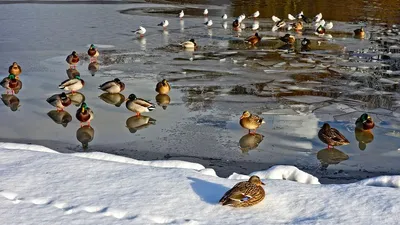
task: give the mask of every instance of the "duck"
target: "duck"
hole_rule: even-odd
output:
[[[303,29],[303,22],[299,21],[296,22],[289,25],[288,26],[288,30],[294,29],[295,31],[299,31]]]
[[[246,18],[245,14],[241,14],[237,19],[239,23],[243,23],[241,22]]]
[[[208,9],[205,9],[203,13],[203,14],[206,18],[208,15]]]
[[[211,27],[213,25],[213,21],[212,20],[208,20],[208,21],[204,23],[207,27]]]
[[[319,132],[318,131],[318,136],[320,140],[324,143],[328,145],[328,148],[335,146],[349,145],[347,144],[351,143],[345,138],[343,134],[342,134],[336,129],[331,127],[328,123],[324,123]]]
[[[170,104],[171,100],[169,96],[170,95],[164,94],[158,94],[155,98],[156,101],[159,106],[160,106],[165,110],[166,110],[168,105]]]
[[[63,92],[61,94],[57,94],[53,95],[46,100],[49,104],[57,108],[57,111],[63,111],[65,107],[68,107],[72,102],[70,98]]]
[[[136,133],[138,130],[146,128],[150,126],[151,125],[155,125],[156,121],[156,120],[150,117],[142,115],[143,116],[135,116],[129,117],[126,121],[126,126],[129,130],[132,133]]]
[[[316,33],[319,34],[325,34],[326,33],[326,29],[321,25],[316,29]]]
[[[117,78],[113,79],[115,80],[108,81],[99,86],[99,90],[100,88],[101,90],[111,94],[115,94],[119,93],[125,89],[125,84]]]
[[[75,78],[71,79],[68,79],[62,82],[59,86],[60,89],[68,90],[74,93],[79,90],[83,88],[85,84],[84,80],[82,80],[80,76],[76,75]]]
[[[295,41],[295,37],[289,34],[285,34],[285,35],[279,38],[279,39],[287,44],[293,44]]]
[[[318,13],[313,19],[313,22],[316,23],[320,22],[322,18],[322,13]]]
[[[64,127],[67,127],[68,123],[72,121],[72,117],[71,114],[66,111],[50,110],[47,114],[56,124],[60,124]]]
[[[254,31],[259,29],[259,21],[255,20],[253,24],[252,25],[252,30]]]
[[[251,36],[246,38],[245,41],[245,43],[248,43],[254,45],[260,41],[261,39],[261,38],[258,33],[255,33],[255,34]]]
[[[272,31],[275,31],[286,26],[286,22],[275,16],[272,16],[272,20],[276,23],[275,24],[272,29]]]
[[[13,62],[11,66],[9,66],[9,74],[11,74],[15,75],[18,80],[18,76],[21,74],[22,70],[21,67],[17,62]]]
[[[141,36],[139,37],[144,37],[145,32],[146,34],[146,29],[144,27],[140,26],[139,27],[137,30],[131,32],[135,32],[133,33],[138,34]]]
[[[261,185],[265,185],[258,176],[251,176],[248,181],[238,182],[234,187],[227,191],[219,201],[220,205],[228,205],[234,207],[247,207],[252,206],[262,201],[265,197],[265,191]]]
[[[309,47],[311,45],[311,41],[309,39],[305,38],[304,38],[301,42],[302,47]]]
[[[84,125],[77,130],[76,135],[78,141],[82,144],[82,148],[87,151],[89,142],[91,142],[94,138],[94,128],[89,125]]]
[[[313,20],[309,18],[304,15],[303,16],[302,14],[300,19],[304,22],[308,24],[312,23],[313,21]]]
[[[260,16],[260,12],[258,11],[257,11],[253,13],[250,17],[254,18],[255,19]]]
[[[126,108],[131,111],[136,112],[136,116],[140,116],[140,114],[145,112],[149,112],[155,109],[155,105],[152,103],[143,99],[139,98],[137,98],[135,94],[130,94],[127,100],[126,101]]]
[[[365,130],[369,130],[373,129],[375,125],[372,119],[368,114],[364,113],[357,119],[355,123],[357,128]]]
[[[220,17],[224,20],[226,20],[228,18],[227,14],[224,14],[224,15]]]
[[[238,20],[239,19],[237,19],[233,21],[232,26],[234,30],[239,30],[240,28],[240,24]]]
[[[165,29],[166,29],[169,24],[169,21],[167,20],[165,20],[163,21],[156,26],[162,26],[164,30]]]
[[[168,94],[171,88],[170,85],[166,79],[163,79],[163,80],[157,83],[155,90],[157,92],[160,94]]]
[[[88,50],[88,52],[87,52],[90,58],[90,62],[93,63],[91,62],[96,62],[97,60],[98,55],[99,57],[99,53],[97,49],[94,45],[95,44],[91,44]]]
[[[241,117],[239,122],[242,127],[246,129],[248,129],[250,134],[255,134],[257,127],[258,129],[261,125],[261,124],[265,123],[264,119],[256,115],[251,114],[249,111],[244,111]],[[254,132],[251,132],[251,130],[254,130]]]
[[[80,60],[78,55],[77,55],[76,51],[74,51],[69,55],[67,56],[66,61],[70,66],[70,68],[76,68],[76,65],[79,61]]]
[[[178,15],[178,16],[180,19],[181,20],[182,20],[184,16],[184,12],[182,9],[181,11]]]
[[[1,86],[6,89],[7,92],[7,94],[10,89],[11,91],[12,94],[16,93],[17,89],[19,91],[22,87],[22,82],[20,80],[16,79],[16,76],[12,74],[9,74],[9,76],[5,77],[0,83]]]
[[[88,122],[86,123],[90,126],[91,119],[92,121],[94,117],[94,113],[93,112],[84,101],[81,105],[76,112],[76,117],[80,122],[81,127],[83,127],[83,123]]]
[[[13,112],[17,111],[20,106],[20,101],[18,97],[14,95],[6,94],[2,94],[1,97],[2,102],[3,100],[4,105],[10,108]]]
[[[333,27],[333,23],[331,22],[326,23],[325,20],[322,20],[318,22],[315,25],[316,29],[316,33],[320,35],[322,35],[326,33],[326,30],[332,29]]]
[[[124,95],[120,93],[115,94],[105,93],[104,93],[99,96],[100,100],[101,99],[105,102],[109,104],[113,105],[117,107],[120,107],[125,101],[126,100]]]
[[[186,41],[182,43],[180,43],[181,46],[188,49],[193,49],[197,47],[197,44],[194,39],[190,39],[189,41]]]
[[[357,29],[354,30],[355,37],[362,39],[365,37],[365,32],[362,26],[361,28]]]

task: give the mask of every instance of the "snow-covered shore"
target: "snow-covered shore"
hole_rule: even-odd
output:
[[[5,143],[0,143],[0,211],[2,224],[219,224],[397,224],[400,220],[400,180],[398,176],[389,176],[374,178],[356,183],[343,185],[329,185],[319,184],[318,179],[292,166],[276,166],[268,170],[252,173],[260,176],[265,183],[266,197],[261,203],[253,207],[240,209],[221,206],[217,204],[220,197],[240,179],[247,179],[246,175],[234,174],[228,178],[217,177],[212,169],[207,169],[199,164],[180,161],[141,161],[97,152],[87,153],[59,154],[52,150],[41,146]]]

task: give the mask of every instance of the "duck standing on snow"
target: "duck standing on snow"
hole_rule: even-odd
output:
[[[212,20],[208,20],[208,21],[204,23],[209,29],[213,24],[213,21]]]
[[[18,80],[19,75],[21,74],[22,70],[20,66],[17,62],[13,62],[13,63],[9,68],[9,74],[15,75]]]
[[[93,62],[97,62],[97,58],[99,55],[99,53],[95,46],[92,44],[91,44],[88,50],[88,54],[90,58],[90,62],[92,63]]]
[[[126,104],[126,108],[131,111],[136,112],[136,116],[140,116],[140,114],[145,112],[149,112],[155,109],[155,105],[152,103],[143,99],[135,97],[137,96],[133,94],[130,94],[127,100]]]
[[[168,20],[164,20],[164,21],[158,24],[157,26],[162,26],[164,30],[166,29],[169,24]]]
[[[78,75],[74,77],[76,78],[66,80],[62,82],[59,86],[60,89],[68,90],[74,93],[79,90],[83,88],[85,84],[84,80],[81,79]]]
[[[144,27],[140,26],[139,27],[137,30],[131,32],[134,32],[135,34],[139,34],[141,38],[142,37],[143,37],[146,32],[146,29]]]
[[[224,14],[221,18],[224,20],[226,20],[228,18],[227,14]]]
[[[289,34],[285,34],[285,35],[279,38],[279,39],[287,44],[293,44],[295,41],[295,37]]]
[[[264,119],[256,115],[251,114],[249,111],[245,111],[240,118],[240,120],[239,122],[242,127],[246,129],[248,129],[250,134],[255,134],[257,127],[258,129],[261,125],[261,124],[265,123]],[[254,130],[254,132],[251,132],[251,130]]]
[[[255,34],[245,39],[245,43],[248,43],[254,45],[260,41],[261,39],[261,38],[258,33],[255,33]]]
[[[171,88],[167,80],[165,79],[163,79],[163,80],[157,83],[155,90],[157,92],[160,94],[168,94]]]
[[[262,201],[265,197],[265,191],[261,185],[265,185],[258,176],[251,176],[248,181],[240,182],[236,184],[233,188],[226,192],[222,198],[218,201],[222,205],[228,205],[234,207],[247,207],[252,206]]]
[[[369,130],[373,129],[375,125],[372,119],[368,114],[364,113],[357,119],[355,123],[357,128],[364,130]]]
[[[80,122],[81,127],[83,127],[83,123],[88,122],[86,123],[90,126],[91,119],[92,121],[94,117],[94,115],[93,111],[89,108],[85,102],[82,102],[81,106],[78,109],[76,113],[76,117]]]
[[[197,47],[197,44],[194,39],[190,39],[190,40],[179,44],[181,45],[181,46],[188,49],[193,49]]]
[[[115,80],[109,81],[108,81],[99,86],[99,90],[100,88],[101,90],[111,94],[115,94],[119,93],[125,89],[125,84],[117,78],[113,79]]]
[[[184,11],[182,10],[178,15],[178,16],[180,19],[181,21],[183,19],[184,15]]]
[[[272,16],[272,20],[276,23],[275,24],[272,29],[272,31],[275,31],[286,26],[286,22],[275,16]]]
[[[72,102],[70,98],[63,92],[60,94],[56,94],[50,97],[46,100],[49,104],[57,108],[57,112],[63,111],[65,107],[68,107]]]
[[[328,148],[335,146],[338,146],[347,145],[350,143],[337,129],[333,128],[332,129],[328,123],[324,123],[320,130],[318,134],[319,139],[324,143],[328,145]]]
[[[365,32],[363,28],[362,27],[359,29],[354,30],[355,37],[358,38],[363,39],[365,36]]]
[[[16,76],[12,74],[10,74],[10,75],[4,78],[0,83],[1,86],[6,89],[6,93],[8,94],[8,92],[10,89],[12,94],[13,94],[19,91],[22,87],[22,82],[20,80],[16,79]]]
[[[69,55],[67,56],[66,61],[70,66],[70,68],[72,68],[76,69],[76,65],[79,61],[80,60],[79,57],[75,51],[74,51]]]

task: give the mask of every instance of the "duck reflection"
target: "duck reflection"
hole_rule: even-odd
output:
[[[117,107],[119,107],[124,103],[126,98],[125,97],[123,94],[119,93],[112,94],[108,93],[104,93],[99,96],[100,99],[109,104],[114,105]]]
[[[317,158],[320,162],[323,169],[327,169],[329,165],[339,164],[341,162],[349,159],[349,156],[346,154],[337,149],[333,148],[327,148],[320,150],[317,154]]]
[[[164,94],[158,94],[155,98],[156,101],[158,105],[162,107],[165,111],[166,110],[168,105],[169,105],[171,100],[169,96],[170,95]]]
[[[150,117],[142,115],[138,116],[137,117],[136,115],[131,117],[126,120],[126,126],[129,130],[131,133],[135,133],[139,130],[146,128],[151,125],[155,125],[156,120]]]
[[[88,69],[92,76],[95,76],[95,74],[99,69],[99,64],[96,60],[96,62],[92,62],[88,65]]]
[[[81,127],[76,131],[76,136],[78,141],[82,143],[82,146],[84,150],[88,149],[88,145],[94,138],[94,129],[89,125],[85,125]]]
[[[4,105],[10,108],[13,112],[17,111],[20,106],[20,101],[18,97],[14,95],[6,94],[2,94],[1,97],[2,102],[3,100]]]
[[[356,128],[355,131],[355,137],[356,139],[359,143],[359,149],[363,151],[366,149],[367,145],[367,144],[371,143],[374,139],[374,136],[371,130],[365,130],[358,128]]]
[[[69,79],[72,79],[76,77],[74,76],[80,76],[80,72],[77,70],[73,68],[70,68],[66,70],[67,75]]]
[[[285,44],[281,46],[277,49],[284,50],[294,50],[294,46],[291,44]]]
[[[67,96],[71,99],[72,103],[73,104],[78,107],[80,107],[81,103],[85,101],[85,97],[82,93],[78,92],[72,93],[73,92],[67,94]]]
[[[56,124],[60,124],[64,127],[67,127],[68,123],[72,121],[72,117],[71,114],[66,111],[62,111],[52,110],[47,113],[47,114]]]
[[[256,133],[252,134],[247,134],[240,138],[242,139],[239,140],[239,144],[241,151],[242,149],[242,153],[247,153],[251,150],[257,148],[259,144],[263,141],[264,136],[260,134]]]

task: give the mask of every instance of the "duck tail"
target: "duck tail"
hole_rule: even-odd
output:
[[[155,109],[155,105],[152,105],[148,107],[149,111],[153,111]]]
[[[57,86],[61,89],[62,89],[66,88],[62,85]]]
[[[160,23],[156,26],[162,26],[163,24],[164,23]]]

